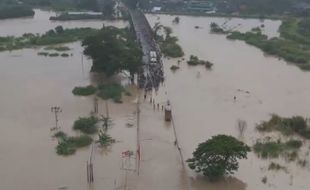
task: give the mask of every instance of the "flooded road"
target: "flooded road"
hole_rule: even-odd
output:
[[[274,57],[267,56],[261,51],[240,41],[228,41],[224,35],[209,34],[209,26],[211,22],[225,23],[226,18],[213,18],[180,16],[180,24],[172,24],[173,16],[162,15],[158,17],[154,15],[148,15],[148,19],[153,26],[156,21],[172,28],[174,33],[179,39],[180,44],[185,52],[185,60],[180,63],[180,69],[173,74],[170,69],[171,64],[177,65],[177,59],[164,60],[165,73],[166,77],[165,88],[168,97],[172,103],[175,123],[177,127],[177,134],[185,159],[190,158],[197,145],[216,134],[228,134],[238,137],[237,120],[242,119],[246,121],[248,125],[244,139],[247,144],[252,145],[260,135],[254,129],[256,124],[263,120],[269,119],[271,113],[276,113],[282,116],[292,116],[296,115],[309,116],[310,110],[310,87],[307,83],[310,79],[310,73],[304,72],[296,67]],[[285,163],[290,173],[268,171],[269,160],[259,160],[254,154],[250,152],[248,160],[240,161],[240,169],[234,176],[235,178],[219,184],[210,184],[188,169],[187,172],[191,182],[191,189],[249,189],[253,190],[270,189],[294,189],[299,190],[306,189],[310,184],[306,176],[310,176],[308,167],[302,169],[294,163]],[[262,24],[260,20],[250,19],[233,19],[228,22],[232,27],[241,22],[240,30],[245,31]],[[202,66],[191,67],[184,61],[188,60],[190,55],[196,55],[201,59],[211,61],[214,65],[212,70],[207,70]],[[265,25],[264,32],[270,37],[278,35],[277,29],[281,22],[277,21],[266,20],[262,23]],[[261,180],[266,175],[268,179],[267,184],[263,184]],[[305,157],[309,162],[309,155]],[[199,25],[199,29],[194,28]],[[233,100],[236,95],[236,101]]]

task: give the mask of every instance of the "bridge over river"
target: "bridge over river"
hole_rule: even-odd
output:
[[[154,37],[154,33],[144,14],[139,10],[129,10],[133,27],[136,34],[136,38],[141,46],[143,53],[143,66],[140,73],[139,72],[138,83],[140,88],[143,88],[148,91],[154,89],[158,89],[160,83],[164,81],[163,67],[161,57],[161,53],[159,47],[155,41]],[[153,61],[151,62],[150,52],[156,52],[156,62]]]

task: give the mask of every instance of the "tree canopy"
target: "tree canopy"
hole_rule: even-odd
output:
[[[231,136],[223,135],[217,135],[206,141],[198,145],[198,147],[193,153],[193,157],[187,160],[189,167],[199,173],[201,173],[206,176],[211,180],[216,180],[224,176],[229,174],[233,174],[239,167],[238,160],[236,159],[243,159],[247,158],[247,152],[251,151],[247,145],[242,142]]]
[[[84,46],[84,54],[92,58],[93,62],[92,66],[91,71],[96,72],[102,72],[109,76],[116,74],[123,70],[126,70],[130,72],[131,76],[137,72],[142,63],[142,53],[134,38],[131,34],[128,29],[120,29],[110,26],[108,27],[104,27],[99,31],[97,35],[91,36],[87,38],[82,42],[82,46]]]

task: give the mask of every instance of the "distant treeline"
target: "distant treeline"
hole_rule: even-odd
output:
[[[24,4],[32,6],[49,7],[53,9],[62,10],[82,10],[80,9],[87,10],[99,11],[99,7],[97,1],[97,0],[21,0]]]
[[[140,7],[145,10],[151,10],[155,6],[160,6],[162,12],[170,12],[183,14],[184,13],[201,14],[201,15],[205,14],[206,7],[210,10],[216,10],[216,14],[220,15],[224,14],[229,15],[233,15],[248,16],[252,15],[252,17],[268,17],[276,15],[289,15],[306,16],[310,16],[310,0],[200,0],[193,3],[190,1],[177,1],[147,0],[125,0],[128,1],[137,1]]]
[[[65,21],[69,20],[81,20],[98,19],[104,19],[104,16],[102,15],[83,14],[71,14],[65,13],[63,14],[62,14],[58,16],[53,16],[48,19],[53,20]]]
[[[30,16],[34,16],[35,12],[31,8],[27,6],[15,5],[9,5],[11,6],[5,5],[7,6],[0,6],[0,19],[15,18]]]

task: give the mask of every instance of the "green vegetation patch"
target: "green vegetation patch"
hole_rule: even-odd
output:
[[[99,140],[96,142],[100,144],[100,146],[105,147],[109,146],[114,143],[115,143],[115,141],[111,136],[106,133],[102,131],[100,131],[98,135],[99,136]]]
[[[64,13],[62,14],[61,14],[57,16],[53,16],[48,19],[53,20],[65,21],[72,20],[92,20],[97,19],[101,20],[105,18],[103,15],[95,15],[83,13],[84,14],[74,14]]]
[[[7,5],[5,6],[1,5],[0,8],[0,19],[17,18],[21,17],[34,16],[35,12],[33,11],[31,7],[19,5]]]
[[[8,36],[6,37],[0,37],[0,51],[13,50],[15,50],[25,48],[29,48],[39,46],[52,45],[77,41],[81,40],[89,36],[95,35],[99,30],[91,28],[81,28],[65,29],[61,26],[58,26],[54,29],[50,30],[44,34],[40,35],[38,34],[26,33],[19,37]],[[68,48],[60,47],[58,48],[54,48],[54,50],[59,51],[63,51]],[[57,53],[53,53],[50,55],[55,56],[56,54]]]
[[[59,53],[49,53],[48,56],[51,57],[58,57],[59,55]]]
[[[97,128],[98,119],[94,117],[80,117],[79,119],[74,122],[73,128],[74,130],[78,130],[86,134],[92,134],[96,133],[98,129]]]
[[[166,38],[163,42],[160,43],[160,47],[163,54],[167,57],[176,58],[181,57],[185,54],[184,53],[180,45],[178,44],[177,43],[178,40],[177,37],[168,37],[170,38]]]
[[[181,67],[174,65],[173,64],[170,68],[170,70],[175,71],[179,69]]]
[[[47,52],[38,52],[37,55],[42,56],[48,56],[50,54]]]
[[[261,132],[280,131],[282,134],[287,135],[292,135],[297,134],[305,138],[310,139],[310,127],[307,122],[307,119],[300,116],[295,116],[288,118],[283,118],[279,116],[274,114],[269,121],[264,121],[257,125],[256,129]]]
[[[229,32],[226,31],[216,23],[212,22],[210,25],[211,31],[213,33],[222,34],[226,34]]]
[[[276,158],[280,156],[281,155],[289,159],[290,160],[292,160],[293,157],[297,158],[297,153],[296,151],[302,146],[302,142],[297,140],[290,140],[284,143],[283,143],[280,141],[274,141],[262,142],[258,142],[254,145],[253,149],[255,153],[259,156],[263,158]]]
[[[191,55],[189,60],[187,61],[188,65],[196,66],[197,65],[204,65],[206,68],[211,69],[211,68],[213,65],[212,63],[208,61],[200,60],[197,56]]]
[[[83,96],[88,96],[96,93],[96,88],[91,85],[87,85],[89,86],[81,87],[75,87],[72,91],[72,92],[74,95]]]
[[[65,53],[63,53],[59,56],[64,57],[69,57],[69,54]]]
[[[84,86],[79,86],[75,87],[72,91],[73,94],[77,96],[88,96],[96,93],[97,89],[93,86],[91,85],[90,85],[83,87]]]
[[[58,145],[56,147],[56,151],[58,155],[65,155],[63,156],[71,155],[75,153],[77,148],[86,147],[84,146],[89,146],[92,142],[93,141],[92,138],[86,135],[80,135],[82,136],[74,137],[66,137],[59,139]]]
[[[280,164],[273,162],[272,161],[269,165],[268,170],[277,170],[275,171],[282,170],[287,171],[287,168],[283,166],[280,165]]]
[[[260,28],[255,28],[250,32],[243,33],[235,31],[228,34],[226,38],[236,40],[241,40],[251,45],[255,46],[259,48],[266,53],[278,56],[286,60],[286,61],[294,63],[302,69],[305,70],[310,70],[310,34],[309,29],[310,23],[310,19],[289,19],[284,21],[280,27],[280,31],[281,37],[279,38],[275,37],[270,39],[265,35],[262,34]]]
[[[103,99],[111,99],[115,102],[118,103],[122,103],[122,93],[126,91],[125,90],[124,87],[118,84],[108,84],[104,85],[100,85],[98,88],[99,91],[98,91],[97,95]]]
[[[44,50],[50,50],[61,51],[59,52],[64,51],[68,51],[71,49],[69,47],[65,46],[47,46],[49,47],[45,47]]]

